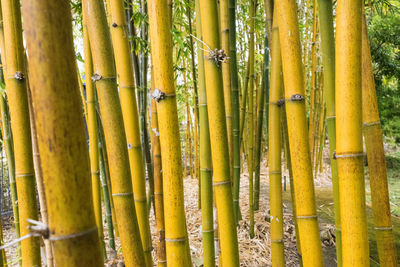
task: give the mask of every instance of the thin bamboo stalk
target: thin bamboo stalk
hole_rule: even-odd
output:
[[[91,194],[89,159],[84,131],[84,123],[82,115],[79,111],[81,103],[75,65],[72,29],[72,20],[69,2],[58,2],[42,1],[23,1],[23,10],[25,36],[29,52],[28,59],[30,67],[30,77],[35,121],[45,188],[45,193],[48,207],[49,231],[54,251],[55,266],[99,266],[103,264],[95,219]],[[50,11],[54,16],[49,17]]]
[[[188,243],[185,213],[184,208],[183,181],[181,151],[179,133],[179,128],[175,90],[172,53],[172,39],[170,29],[171,22],[169,6],[167,1],[159,0],[152,0],[148,2],[151,48],[152,58],[157,59],[157,64],[153,64],[154,76],[154,88],[159,89],[152,92],[154,97],[158,91],[159,95],[164,95],[165,99],[157,98],[158,101],[157,106],[160,137],[160,145],[162,153],[163,184],[165,224],[165,235],[167,258],[168,265],[173,266],[190,266],[191,261],[188,257]]]
[[[225,157],[229,153],[224,102],[221,67],[221,61],[215,61],[210,53],[220,48],[219,32],[214,30],[219,28],[218,23],[218,12],[217,3],[212,0],[200,0],[200,10],[202,26],[203,41],[210,48],[205,54],[206,59],[204,62],[208,114],[213,114],[213,119],[209,118],[211,147],[214,178],[214,184],[215,200],[217,208],[218,220],[219,225],[224,227],[219,227],[219,234],[221,249],[221,253],[220,258],[225,266],[239,266],[239,259],[237,235],[235,219],[232,215],[233,211],[232,191],[230,175],[229,157]]]
[[[134,198],[136,211],[145,258],[146,266],[152,266],[152,258],[151,253],[152,247],[149,220],[147,209],[145,170],[143,155],[140,137],[139,118],[135,92],[135,88],[128,36],[126,32],[127,27],[123,0],[111,1],[111,16],[112,24],[110,28],[114,51],[117,72],[119,84],[119,89],[122,112],[123,116],[129,157],[129,161],[131,172],[132,186],[134,194]]]
[[[336,29],[336,65],[341,67],[335,69],[336,132],[336,155],[338,167],[340,200],[340,206],[342,233],[342,256],[343,266],[369,266],[369,250],[365,201],[365,188],[363,159],[362,126],[362,118],[361,71],[361,38],[362,22],[361,11],[362,5],[361,1],[347,1],[339,0],[337,4]]]
[[[14,139],[15,173],[19,208],[20,230],[20,235],[23,236],[29,233],[27,219],[37,220],[38,216],[35,187],[35,179],[32,150],[31,134],[27,93],[25,60],[23,43],[20,6],[19,1],[1,0],[2,10],[5,47],[4,51],[5,55],[6,73],[5,71],[7,93],[10,106],[11,131]],[[41,264],[40,255],[40,245],[38,237],[32,237],[21,242],[22,266],[33,266]]]
[[[239,91],[239,86],[237,66],[236,43],[236,0],[229,0],[229,29],[230,27],[229,36],[230,62],[231,79],[232,101],[232,116],[233,150],[233,164],[232,168],[233,170],[232,174],[233,180],[233,196],[234,212],[236,220],[236,223],[238,223],[240,210],[239,209],[239,202],[240,180],[240,114]]]
[[[269,124],[268,145],[269,149],[268,153],[270,190],[270,212],[271,234],[271,246],[272,266],[285,266],[283,235],[283,212],[282,197],[281,156],[282,143],[281,120],[281,110],[283,106],[280,101],[282,94],[282,90],[283,86],[281,73],[282,67],[282,61],[279,37],[279,34],[276,8],[275,8],[272,31],[272,49],[271,62],[271,77],[269,103]]]
[[[145,258],[141,241],[134,200],[135,198],[132,189],[131,173],[129,166],[129,156],[127,146],[127,139],[125,135],[123,118],[120,101],[118,95],[115,70],[113,64],[113,58],[111,40],[106,18],[103,1],[97,0],[83,0],[83,13],[86,18],[87,25],[91,47],[95,73],[93,77],[97,90],[101,116],[104,128],[105,140],[107,146],[112,194],[118,226],[125,262],[126,266],[145,266]]]
[[[86,94],[87,98],[86,105],[86,119],[89,137],[89,148],[90,164],[92,188],[93,202],[96,222],[100,243],[105,260],[107,257],[104,240],[103,226],[101,197],[100,174],[99,161],[98,130],[96,108],[96,101],[95,88],[91,78],[93,75],[93,65],[89,37],[88,35],[86,21],[83,21],[84,48],[85,60]],[[86,20],[86,17],[82,18]],[[78,77],[79,81],[80,77]]]
[[[204,53],[199,46],[197,50],[198,60],[198,70],[199,78],[198,82],[199,88],[199,105],[200,139],[200,168],[201,190],[201,202],[202,226],[203,248],[204,253],[203,260],[205,267],[211,267],[215,266],[214,226],[213,209],[212,166],[209,127],[205,81],[204,62]],[[201,21],[199,0],[196,0],[196,11],[197,15],[196,20],[197,34],[198,34],[197,38],[202,40]]]
[[[228,139],[230,170],[231,180],[233,180],[233,137],[232,114],[232,91],[231,84],[230,51],[230,31],[229,6],[229,0],[220,0],[219,3],[220,32],[221,43],[221,47],[225,52],[228,58],[229,59],[222,63],[223,84],[224,92],[225,112],[227,129]]]
[[[362,36],[362,82],[363,130],[368,160],[368,168],[370,175],[370,179],[371,195],[375,229],[380,266],[397,266],[397,255],[392,226],[388,187],[387,174],[381,127],[380,123],[376,93],[369,42],[365,14],[363,15]]]
[[[296,160],[292,161],[293,179],[296,202],[297,220],[299,228],[299,237],[301,246],[303,266],[311,266],[315,267],[323,265],[322,251],[316,211],[314,188],[311,164],[309,150],[307,125],[304,98],[304,93],[303,68],[301,58],[301,50],[298,25],[297,20],[297,10],[296,1],[292,0],[282,0],[275,3],[277,5],[279,32],[281,44],[282,58],[283,73],[285,86],[286,112],[291,158]]]
[[[163,178],[161,162],[161,155],[160,142],[158,120],[158,116],[156,102],[153,98],[151,104],[151,112],[152,110],[151,123],[152,125],[151,134],[153,149],[152,153],[153,155],[154,179],[155,187],[154,185],[155,205],[155,209],[156,225],[158,234],[157,251],[158,267],[166,266],[166,259],[165,236],[164,210],[163,199]],[[154,91],[154,77],[153,70],[151,75],[152,81],[151,85]]]
[[[333,154],[336,149],[336,133],[335,100],[335,56],[334,47],[335,43],[334,39],[333,18],[332,2],[329,0],[318,0],[318,7],[320,23],[321,45],[323,72],[323,80],[326,108],[326,124],[329,142],[330,160],[332,179],[334,202],[336,249],[336,258],[338,267],[342,266],[342,255],[341,243],[342,245],[340,218],[339,189],[339,184],[337,168],[337,160],[334,159]]]
[[[255,52],[254,51],[255,47],[254,34],[255,18],[256,0],[251,0],[250,5],[249,38],[249,75],[248,98],[247,127],[248,133],[247,137],[248,145],[247,143],[248,154],[247,161],[249,177],[249,215],[250,227],[249,225],[250,238],[254,238],[254,194],[253,190],[254,182],[254,159],[253,155],[254,145],[254,121],[253,114],[254,104],[253,106],[254,98],[254,86],[255,80],[254,67],[255,69],[254,56]]]

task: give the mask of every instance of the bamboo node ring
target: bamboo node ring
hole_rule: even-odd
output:
[[[211,172],[212,170],[213,169],[207,168],[200,168],[200,171]]]
[[[225,181],[219,182],[216,183],[213,183],[214,186],[218,186],[223,185],[231,184],[231,181],[229,180]]]
[[[168,242],[185,242],[186,240],[185,236],[184,238],[174,238],[176,239],[170,238],[165,238],[165,241]]]
[[[112,194],[113,198],[115,196],[133,196],[133,192],[127,192],[125,193],[118,193]]]
[[[301,101],[305,100],[305,97],[303,95],[299,94],[295,94],[293,95],[289,98],[284,100],[287,101]]]
[[[308,216],[298,216],[295,218],[300,219],[310,219],[317,218],[317,215],[310,215]]]
[[[269,174],[281,174],[281,171],[270,171]]]
[[[392,227],[374,227],[375,230],[387,231],[391,231],[392,229]]]
[[[21,177],[33,177],[34,175],[34,173],[17,173],[15,176],[16,178]]]
[[[367,127],[376,125],[380,125],[382,123],[380,121],[377,121],[368,123],[367,122],[363,124],[363,127]]]
[[[278,239],[280,240],[271,240],[272,243],[282,243],[283,241],[283,239]]]
[[[335,150],[332,155],[333,160],[334,159],[343,158],[360,157],[364,157],[365,155],[365,153],[364,152],[360,153],[346,154],[340,154],[338,155]]]
[[[101,75],[97,73],[95,73],[91,78],[93,82],[96,82],[102,80],[114,80],[117,78],[113,77],[104,77]]]

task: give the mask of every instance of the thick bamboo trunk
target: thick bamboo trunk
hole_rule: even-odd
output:
[[[23,236],[29,233],[27,218],[28,219],[38,220],[38,214],[35,187],[35,178],[33,160],[31,136],[26,79],[27,75],[25,65],[25,57],[23,43],[20,6],[19,1],[5,0],[1,1],[2,8],[5,48],[2,52],[5,53],[5,66],[6,64],[5,79],[10,110],[11,128],[14,142],[15,168],[15,172],[18,200],[19,208],[20,230],[20,235]],[[21,241],[22,266],[28,266],[41,265],[40,252],[40,246],[38,236]]]
[[[131,174],[132,184],[136,211],[143,248],[145,256],[146,266],[152,266],[152,258],[151,253],[152,247],[149,220],[147,209],[145,170],[142,148],[140,139],[139,116],[137,106],[135,91],[135,87],[129,41],[126,31],[127,27],[123,0],[109,1],[111,2],[111,18],[112,24],[110,28],[113,44],[119,87],[120,99],[124,122]]]
[[[218,224],[224,227],[219,227],[219,234],[221,249],[221,253],[220,257],[224,265],[229,266],[239,266],[239,260],[238,245],[235,219],[233,216],[233,210],[232,191],[230,175],[229,153],[225,112],[224,101],[221,66],[222,62],[215,57],[214,52],[221,49],[220,45],[219,32],[214,30],[218,28],[218,12],[217,3],[212,0],[200,0],[200,8],[202,27],[203,41],[210,49],[205,53],[205,59],[204,63],[208,114],[213,114],[213,119],[209,118],[211,147],[214,178],[214,185],[215,199],[217,210]]]
[[[158,120],[160,136],[160,145],[162,153],[163,187],[165,223],[165,236],[167,256],[167,263],[171,266],[190,266],[190,261],[187,248],[188,244],[184,207],[183,180],[181,150],[179,134],[179,126],[175,93],[172,52],[172,39],[170,31],[171,20],[168,2],[161,0],[150,0],[148,4],[150,31],[151,48],[152,58],[157,60],[157,64],[153,64],[154,76],[154,90],[152,94],[153,98],[157,101]]]
[[[145,266],[145,258],[141,241],[134,200],[139,196],[134,196],[132,189],[131,173],[129,166],[129,158],[120,101],[118,95],[116,79],[116,75],[113,63],[113,58],[111,40],[106,18],[103,2],[99,0],[85,0],[83,3],[83,13],[86,18],[94,66],[95,73],[92,78],[95,82],[98,94],[99,105],[104,128],[105,139],[107,147],[112,193],[118,227],[126,266]],[[123,86],[129,86],[130,84],[124,82]],[[135,144],[131,144],[131,151]]]
[[[336,31],[336,65],[341,67],[335,69],[336,132],[336,155],[338,167],[340,200],[340,206],[342,233],[342,256],[343,266],[369,266],[369,255],[366,210],[365,203],[365,187],[363,162],[364,158],[362,138],[362,113],[361,106],[362,102],[361,89],[361,32],[362,28],[361,1],[353,1],[339,0],[337,4]]]
[[[301,61],[301,50],[298,25],[297,20],[297,8],[296,1],[292,0],[282,0],[275,3],[277,5],[279,32],[281,44],[283,71],[284,77],[287,120],[291,158],[296,160],[292,161],[293,178],[296,203],[297,219],[303,264],[306,267],[310,266],[315,267],[323,265],[322,252],[315,201],[313,178],[309,150],[307,124],[305,108],[304,86],[303,75],[303,67]]]
[[[49,237],[54,250],[55,266],[99,266],[103,264],[93,207],[90,178],[89,157],[85,138],[83,117],[80,111],[81,101],[79,97],[79,87],[76,74],[72,29],[72,21],[69,2],[42,1],[23,1],[23,8],[25,35],[29,52],[30,77],[35,121],[46,195],[49,219]],[[55,38],[50,40],[49,35]],[[49,17],[50,12],[53,16]]]
[[[268,145],[269,149],[268,154],[269,171],[270,191],[270,212],[271,234],[271,248],[272,264],[274,267],[285,266],[283,235],[283,216],[282,197],[281,156],[282,143],[281,120],[281,109],[284,108],[281,99],[283,86],[281,73],[282,67],[282,62],[276,8],[275,8],[272,32],[271,77],[269,101],[269,110]]]
[[[363,130],[368,160],[368,168],[370,176],[370,181],[372,204],[374,218],[374,222],[379,258],[380,266],[397,266],[397,256],[392,227],[391,215],[389,197],[386,164],[382,136],[382,132],[380,123],[376,93],[369,42],[365,15],[363,16],[362,43],[362,101],[363,111],[362,115],[363,123]]]

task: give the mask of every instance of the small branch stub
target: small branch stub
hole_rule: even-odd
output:
[[[102,76],[96,73],[91,77],[91,78],[93,82],[94,82],[98,81],[102,79]]]
[[[159,89],[154,89],[154,90],[151,95],[151,96],[156,102],[160,102],[162,100],[166,98],[166,96],[164,92],[163,92]]]
[[[209,52],[208,59],[214,61],[217,67],[220,67],[221,63],[225,62],[228,58],[224,50],[222,49],[215,48],[214,50],[209,49],[208,52]]]
[[[23,73],[21,71],[17,71],[14,75],[14,78],[19,81],[25,80],[23,79],[25,78]]]

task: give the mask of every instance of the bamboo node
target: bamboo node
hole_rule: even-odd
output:
[[[375,230],[386,231],[392,231],[392,227],[374,227]]]
[[[298,216],[295,218],[300,219],[312,219],[317,218],[317,215],[310,215],[308,216]]]
[[[177,95],[175,94],[176,93],[166,94],[159,89],[153,89],[155,90],[151,93],[151,97],[157,102],[161,102],[159,101],[163,100],[167,97],[171,96],[173,97]]]
[[[185,242],[186,240],[186,238],[184,237],[182,238],[175,238],[177,239],[165,238],[166,243],[167,242]]]
[[[17,71],[13,76],[12,78],[16,79],[16,80],[20,81],[24,80],[25,76],[24,75],[21,71]]]
[[[374,121],[376,122],[371,122],[367,123],[369,122],[363,123],[363,127],[368,127],[376,125],[380,125],[382,123],[379,121]]]
[[[100,173],[100,171],[98,170],[94,172],[91,172],[91,175],[99,175]]]
[[[272,243],[283,243],[283,239],[278,239],[280,240],[271,240]]]
[[[96,82],[102,80],[106,80],[106,79],[110,80],[114,80],[117,78],[113,77],[104,77],[101,75],[97,73],[95,73],[91,78],[93,82]]]
[[[336,116],[328,116],[327,115],[326,120],[332,119],[336,119]]]
[[[305,100],[305,97],[303,95],[299,94],[295,94],[293,95],[289,98],[284,100],[287,101],[301,101]]]
[[[269,105],[277,105],[279,107],[283,106],[285,102],[285,99],[281,99],[275,102],[268,102]]]
[[[55,236],[50,236],[48,239],[51,241],[56,241],[68,239],[76,238],[91,234],[94,232],[97,232],[97,226],[94,227],[84,231],[67,235]]]
[[[363,152],[359,153],[347,154],[337,154],[335,150],[332,155],[333,160],[334,159],[343,158],[360,157],[364,157],[365,155],[365,153]]]
[[[112,194],[113,198],[115,196],[133,196],[133,192],[127,192],[125,193],[118,193]]]
[[[34,173],[18,173],[14,176],[17,178],[22,177],[33,177],[34,175]]]
[[[213,183],[214,186],[218,186],[223,185],[231,184],[231,182],[232,181],[228,180],[226,181],[225,181]]]

